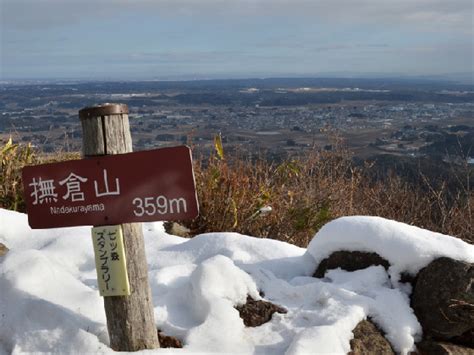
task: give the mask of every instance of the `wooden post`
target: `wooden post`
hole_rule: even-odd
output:
[[[127,270],[130,283],[131,296],[116,296],[104,297],[104,303],[111,349],[118,351],[139,351],[137,350],[160,348],[155,324],[151,292],[148,281],[148,271],[141,223],[122,224],[125,252],[127,263]],[[128,117],[128,105],[114,104],[106,104],[99,106],[86,108],[79,111],[83,134],[83,156],[87,157],[132,152],[132,143]]]

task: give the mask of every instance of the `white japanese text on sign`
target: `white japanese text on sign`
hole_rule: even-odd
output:
[[[67,190],[65,194],[61,196],[63,200],[69,200],[73,202],[85,200],[85,196],[81,189],[81,184],[86,183],[89,179],[86,177],[82,177],[71,172],[66,178],[57,182],[52,179],[44,180],[40,177],[31,179],[33,180],[27,185],[32,188],[30,190],[30,195],[33,199],[32,205],[45,204],[58,201],[58,194],[56,191],[57,183],[62,186],[66,186]],[[120,183],[118,178],[115,178],[115,189],[111,191],[109,188],[108,174],[106,169],[103,169],[103,189],[99,192],[100,189],[98,181],[94,180],[94,184],[95,198],[112,195],[120,195]],[[54,213],[52,209],[51,213]]]
[[[174,220],[195,218],[198,213],[198,207],[190,149],[184,146],[131,153],[96,157],[42,165],[24,167],[22,173],[24,192],[30,226],[34,228],[43,228],[82,225],[109,225],[132,222],[140,222],[160,220]]]

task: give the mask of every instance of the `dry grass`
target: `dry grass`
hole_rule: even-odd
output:
[[[468,184],[462,184],[454,191],[449,191],[443,186],[434,189],[426,179],[423,186],[413,186],[391,173],[382,181],[373,182],[365,177],[371,166],[355,167],[350,154],[337,140],[333,143],[334,150],[330,152],[315,149],[303,157],[285,161],[280,164],[273,164],[263,160],[251,161],[242,158],[224,159],[223,148],[216,144],[216,154],[206,161],[201,158],[196,165],[196,175],[199,200],[201,205],[201,215],[193,222],[184,222],[193,234],[212,231],[233,231],[256,236],[273,238],[305,247],[319,228],[327,222],[337,217],[351,215],[374,215],[392,219],[458,237],[472,243],[474,236],[473,215],[474,191],[470,190]],[[258,212],[267,205],[273,210],[267,214]]]
[[[193,234],[216,231],[233,231],[255,236],[277,239],[305,247],[322,225],[337,217],[351,215],[373,215],[385,217],[461,238],[472,243],[474,238],[473,214],[474,194],[469,185],[461,181],[458,188],[450,191],[444,186],[432,187],[427,179],[422,185],[412,186],[394,174],[390,174],[382,181],[373,182],[365,177],[371,166],[355,167],[351,155],[337,140],[332,143],[335,149],[329,152],[315,149],[306,155],[298,158],[290,159],[278,164],[269,162],[263,159],[251,160],[237,156],[225,157],[221,139],[216,137],[216,152],[209,158],[195,161],[195,172],[200,208],[200,216],[194,220],[183,222]],[[38,154],[28,145],[17,145],[9,141],[1,149],[2,169],[0,173],[0,207],[20,211],[26,211],[22,196],[21,169],[25,165],[80,158],[79,153],[58,152],[51,155]]]
[[[61,151],[51,154],[45,154],[39,153],[29,144],[14,144],[11,138],[0,148],[0,159],[1,163],[0,178],[0,208],[24,212],[26,208],[23,196],[23,187],[21,179],[21,169],[26,166],[81,158],[79,153],[68,153]]]
[[[36,163],[37,159],[30,144],[22,146],[13,143],[11,137],[1,149],[0,154],[1,165],[0,178],[0,207],[13,210],[18,210],[23,211],[25,207],[22,194],[21,172],[21,168],[27,165]]]

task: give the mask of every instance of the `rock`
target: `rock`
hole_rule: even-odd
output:
[[[171,221],[167,221],[163,224],[166,233],[173,235],[187,238],[191,236],[191,230],[179,223]]]
[[[4,256],[9,250],[4,244],[0,243],[0,257]]]
[[[279,306],[266,301],[260,300],[257,301],[248,296],[247,301],[244,305],[235,307],[239,312],[241,318],[243,319],[245,326],[250,327],[256,327],[261,325],[271,320],[273,313],[287,313],[287,310]]]
[[[452,338],[451,341],[452,342],[456,344],[469,347],[474,348],[474,328],[471,329],[460,336]]]
[[[400,282],[403,283],[408,283],[412,285],[413,287],[415,284],[417,279],[416,276],[411,275],[405,272],[402,272],[400,275]]]
[[[383,335],[381,331],[369,320],[362,320],[356,327],[353,331],[354,337],[350,342],[351,346],[351,351],[349,354],[355,355],[374,354],[395,354],[389,342]]]
[[[372,252],[350,251],[338,251],[333,253],[327,258],[321,261],[316,270],[313,277],[323,278],[327,270],[340,268],[347,271],[353,271],[377,265],[382,265],[386,269],[388,269],[390,265],[388,261],[384,259],[377,254]]]
[[[412,296],[411,304],[426,336],[436,339],[449,340],[455,337],[460,337],[467,333],[471,335],[474,328],[474,265],[469,263],[455,260],[446,257],[442,257],[435,260],[419,272]],[[474,346],[474,339],[470,338],[470,344]]]
[[[418,351],[420,355],[474,355],[474,349],[461,346],[445,342],[440,342],[429,340],[424,340],[421,342],[416,344]]]
[[[181,341],[175,337],[171,336],[164,335],[162,331],[158,328],[158,337],[161,349],[162,348],[182,348],[183,346]]]

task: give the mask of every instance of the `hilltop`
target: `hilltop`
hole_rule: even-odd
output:
[[[145,223],[144,228],[149,272],[157,328],[167,335],[177,337],[185,348],[174,351],[170,349],[156,350],[152,353],[239,352],[253,354],[302,354],[326,352],[347,353],[353,346],[362,346],[364,339],[357,335],[353,343],[353,330],[363,320],[369,318],[382,330],[388,340],[388,351],[406,354],[415,349],[415,342],[420,342],[423,331],[409,303],[412,285],[400,279],[402,272],[414,275],[441,256],[473,264],[474,260],[474,247],[457,239],[388,220],[372,217],[346,217],[327,224],[313,239],[307,250],[282,242],[231,233],[219,233],[200,235],[188,240],[164,233],[161,223]],[[102,303],[97,288],[90,228],[83,227],[33,231],[27,226],[26,215],[0,209],[0,220],[3,228],[0,232],[0,242],[11,247],[6,256],[0,258],[0,312],[2,316],[0,327],[0,353],[49,352],[74,353],[110,353]],[[359,271],[328,270],[321,279],[311,277],[317,266],[333,252],[340,250],[375,251],[389,262],[392,267],[372,266]],[[277,313],[255,327],[245,326],[241,316],[248,297],[256,301],[264,299],[278,305]]]

